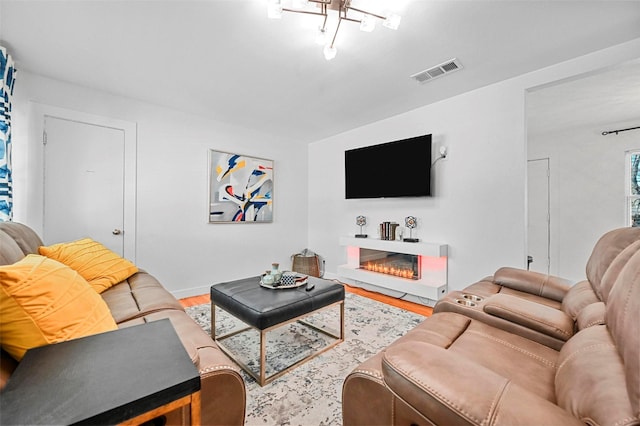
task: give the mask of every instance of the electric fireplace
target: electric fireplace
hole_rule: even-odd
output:
[[[430,306],[434,305],[447,291],[448,248],[446,244],[426,242],[409,242],[377,239],[373,238],[340,237],[340,244],[346,247],[346,263],[337,267],[338,274],[348,284]]]
[[[420,271],[420,255],[401,253],[363,248],[360,248],[360,269],[407,279],[418,280],[421,278]]]

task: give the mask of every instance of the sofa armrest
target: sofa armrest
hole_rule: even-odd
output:
[[[431,344],[411,342],[392,346],[385,352],[382,365],[385,382],[394,393],[434,424],[497,425],[521,425],[544,424],[583,425],[583,423],[555,404],[532,393],[513,383],[509,380],[461,355]]]
[[[561,310],[544,305],[514,296],[502,294],[496,294],[486,299],[483,309],[486,313],[539,332],[564,341],[568,340],[574,333],[574,320]]]
[[[198,349],[199,355],[199,362],[198,367],[201,378],[201,395],[207,398],[201,398],[201,425],[240,425],[244,423],[246,406],[246,395],[245,384],[238,366],[225,355],[216,344]]]
[[[571,281],[558,277],[531,271],[508,267],[504,267],[497,270],[494,275],[494,283],[510,288],[561,302],[571,286]]]

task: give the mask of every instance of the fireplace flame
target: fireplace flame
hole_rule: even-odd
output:
[[[414,278],[414,273],[413,268],[388,266],[389,265],[375,263],[371,262],[367,262],[364,266],[366,270],[379,273],[395,276],[403,278],[412,279]]]

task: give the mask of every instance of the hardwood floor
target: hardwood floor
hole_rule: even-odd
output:
[[[352,293],[378,301],[393,306],[425,316],[431,316],[434,310],[430,307],[398,299],[378,293],[372,292],[359,288],[349,286],[345,284],[345,290]],[[203,304],[210,303],[210,296],[208,294],[185,298],[180,300],[181,303],[184,307],[188,307]]]
[[[204,294],[206,295],[202,295],[185,298],[179,300],[183,307],[189,307],[203,304],[210,303],[210,295],[208,294]]]
[[[350,286],[345,284],[345,290],[349,292],[381,302],[393,306],[409,311],[428,317],[433,314],[433,308],[423,305],[406,301],[389,296],[355,287]]]

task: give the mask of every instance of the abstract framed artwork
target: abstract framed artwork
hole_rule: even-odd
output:
[[[209,156],[209,223],[268,223],[273,221],[273,182],[274,162],[271,160],[210,149]]]

